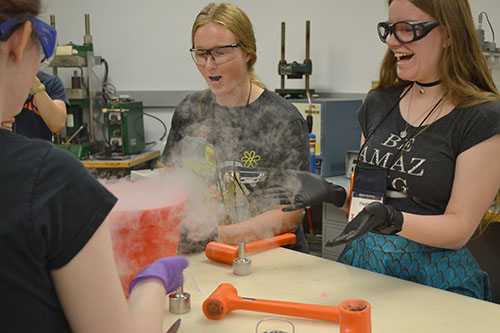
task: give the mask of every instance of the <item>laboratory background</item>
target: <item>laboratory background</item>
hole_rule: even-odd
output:
[[[358,321],[358,332],[389,332],[404,331],[435,332],[495,331],[500,325],[500,265],[487,259],[491,244],[471,244],[484,258],[478,259],[492,277],[493,302],[486,302],[335,263],[344,247],[325,247],[326,242],[340,234],[346,223],[346,213],[328,202],[305,209],[303,224],[311,255],[287,254],[281,246],[294,242],[286,234],[252,246],[207,247],[206,253],[187,256],[190,265],[185,274],[184,286],[168,297],[164,325],[171,332],[229,332],[240,327],[246,332],[304,332],[339,332],[351,332],[347,323]],[[207,89],[206,83],[193,62],[190,52],[192,22],[202,8],[212,1],[192,0],[181,1],[163,0],[126,1],[114,0],[44,0],[42,18],[56,28],[58,45],[54,59],[43,71],[49,75],[56,74],[63,82],[69,102],[66,125],[59,135],[54,135],[53,142],[79,158],[86,167],[118,196],[136,191],[136,186],[116,181],[124,178],[131,181],[158,179],[163,165],[161,159],[176,106],[189,94]],[[295,105],[310,126],[311,171],[337,184],[349,187],[355,158],[358,154],[361,134],[356,113],[368,92],[376,83],[387,46],[377,36],[377,23],[388,19],[387,0],[251,0],[232,0],[252,21],[257,43],[257,59],[255,73],[270,91],[277,91]],[[500,0],[469,0],[471,10],[489,68],[496,86],[500,88]],[[153,197],[171,194],[160,186],[176,180],[169,179],[152,186]],[[210,300],[215,304],[226,307],[217,319],[205,304]],[[114,211],[109,218],[110,224],[119,223],[123,216]],[[129,243],[113,244],[116,250],[126,252]],[[121,208],[138,204],[127,200],[122,201]],[[297,310],[291,302],[308,303]],[[309,296],[300,295],[299,290],[309,290]],[[237,288],[219,284],[226,281]],[[325,288],[326,284],[335,284],[335,288]],[[356,292],[348,292],[356,285]],[[403,298],[398,292],[404,290]]]
[[[192,19],[209,1],[191,1],[181,2],[150,0],[145,2],[97,1],[47,0],[44,17],[49,22],[49,15],[54,15],[60,44],[73,43],[82,45],[85,32],[85,13],[90,15],[90,31],[94,46],[94,54],[103,57],[109,64],[108,81],[114,85],[120,95],[127,95],[143,102],[144,110],[161,119],[169,129],[171,116],[176,105],[189,92],[206,89],[206,84],[194,65],[190,55]],[[387,5],[385,0],[363,0],[341,1],[315,0],[310,2],[277,0],[269,1],[233,1],[247,13],[253,24],[257,42],[257,60],[254,71],[271,91],[280,88],[278,66],[281,56],[281,22],[286,22],[285,57],[289,63],[296,61],[301,63],[305,60],[306,21],[310,20],[310,58],[312,62],[311,88],[327,97],[363,97],[371,87],[372,82],[378,79],[379,65],[387,47],[377,37],[376,24],[387,18]],[[488,13],[493,27],[498,34],[500,2],[491,0],[474,0],[469,3],[476,22],[480,12]],[[164,128],[154,118],[146,117],[144,121],[146,142],[159,141],[151,149],[162,149],[166,138],[163,134]],[[286,79],[285,88],[304,88],[304,79]],[[72,70],[60,70],[58,74],[69,89],[72,74]],[[492,41],[492,33],[484,17],[482,26],[486,40]],[[104,65],[95,69],[100,78],[104,78]],[[500,69],[495,69],[496,82],[500,81]]]

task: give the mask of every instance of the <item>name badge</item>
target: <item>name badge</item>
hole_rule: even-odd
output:
[[[384,202],[387,186],[387,169],[378,167],[357,165],[353,175],[353,182],[351,188],[351,198],[348,216],[348,222],[355,218],[355,216],[369,204],[372,202]]]

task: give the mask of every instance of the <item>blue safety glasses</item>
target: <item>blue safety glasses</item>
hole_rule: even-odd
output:
[[[56,42],[57,33],[55,29],[48,24],[41,20],[37,18],[33,17],[29,17],[24,19],[18,20],[9,20],[5,21],[0,24],[0,41],[7,41],[15,30],[28,20],[32,21],[32,26],[39,40],[41,48],[42,54],[41,53],[42,58],[41,61],[42,65],[49,63],[54,53]]]

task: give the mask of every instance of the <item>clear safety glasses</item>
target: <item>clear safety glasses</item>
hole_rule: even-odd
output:
[[[33,29],[37,35],[40,43],[41,51],[40,53],[41,57],[41,62],[42,66],[48,64],[52,58],[55,50],[57,33],[55,29],[48,24],[41,20],[37,18],[33,17],[29,17],[19,20],[9,20],[5,21],[0,24],[0,41],[7,41],[15,30],[28,20],[32,22]]]
[[[236,48],[243,45],[240,43],[233,44],[216,47],[211,49],[199,49],[193,48],[189,50],[194,61],[197,65],[202,66],[206,65],[209,56],[214,63],[218,65],[223,64],[235,58],[236,54]]]
[[[393,23],[383,22],[378,23],[377,27],[378,33],[380,39],[383,43],[387,43],[387,40],[390,34],[394,35],[397,41],[401,43],[410,43],[419,40],[423,38],[432,30],[440,24],[436,22],[417,22],[401,21]]]

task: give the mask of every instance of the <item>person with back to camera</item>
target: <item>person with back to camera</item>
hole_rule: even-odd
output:
[[[130,285],[131,293],[127,304],[114,262],[110,234],[105,218],[117,200],[95,179],[75,157],[45,141],[28,139],[0,127],[0,154],[2,158],[0,181],[2,188],[0,199],[0,293],[2,297],[0,308],[1,330],[9,332],[162,332],[165,298],[165,294],[174,290],[183,283],[182,271],[187,265],[187,259],[179,257],[161,258],[142,270]],[[0,0],[0,120],[9,119],[19,113],[42,60],[51,57],[55,47],[56,33],[52,27],[36,17],[40,10],[40,0]]]
[[[225,210],[214,237],[220,242],[234,244],[242,241],[249,242],[296,230],[297,242],[295,249],[308,252],[301,224],[302,212],[281,212],[279,196],[273,197],[273,187],[281,181],[279,171],[285,169],[307,170],[309,164],[307,126],[302,116],[295,107],[278,95],[266,89],[264,85],[255,75],[253,67],[256,61],[256,42],[251,22],[245,13],[235,5],[227,3],[210,3],[197,16],[192,28],[192,47],[190,51],[195,64],[208,85],[208,90],[191,94],[183,99],[176,108],[162,159],[168,166],[185,167],[195,170],[216,193]],[[184,232],[179,245],[181,252],[193,252],[204,249],[205,241],[193,246],[188,233]]]
[[[354,175],[349,218],[355,216],[338,237],[328,242],[327,247],[348,243],[338,260],[343,263],[489,301],[491,294],[488,276],[478,265],[465,245],[473,234],[500,187],[500,97],[489,72],[476,35],[468,0],[389,0],[389,19],[378,24],[379,37],[389,47],[382,63],[379,83],[367,96],[357,115],[362,129],[362,142]],[[302,189],[295,197],[293,205],[284,209],[289,210],[325,201],[347,209],[346,190],[315,175],[293,172],[302,182]]]
[[[21,113],[2,122],[1,127],[7,129],[12,130],[16,133],[32,138],[37,138],[52,141],[52,133],[60,133],[65,125],[67,112],[66,110],[69,105],[69,101],[66,96],[65,89],[59,77],[53,75],[49,75],[40,70],[36,74],[27,99],[24,104]]]
[[[39,70],[36,75],[29,95],[20,114],[16,115],[14,126],[14,132],[32,138],[39,138],[47,140],[52,140],[52,133],[60,133],[65,126],[67,113],[67,108],[70,104],[65,92],[65,89],[59,77],[55,75],[49,75]]]

